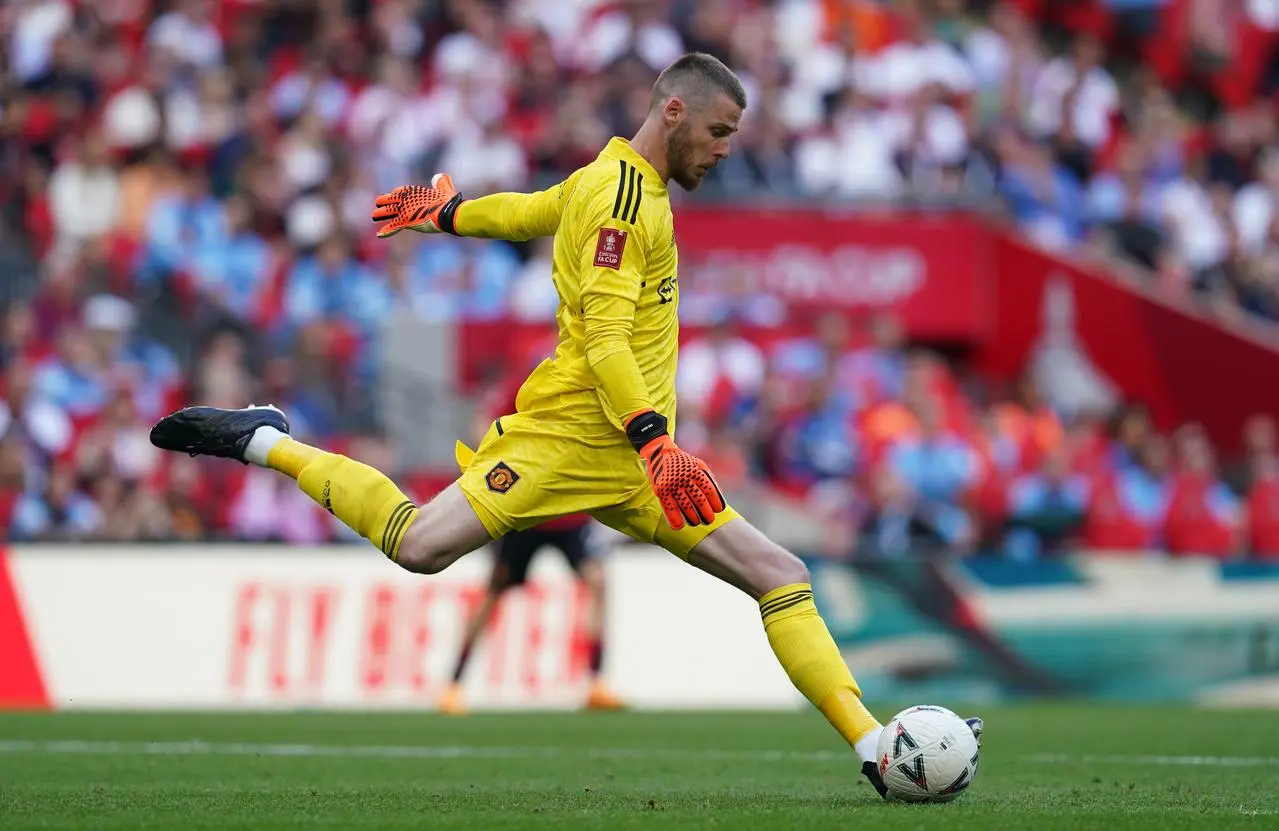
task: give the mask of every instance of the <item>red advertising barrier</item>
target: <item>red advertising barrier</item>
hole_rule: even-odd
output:
[[[12,575],[7,552],[0,546],[0,709],[48,709],[49,699],[45,683],[30,635],[27,622]]]
[[[1279,350],[1262,340],[1224,327],[1197,312],[1166,302],[1097,268],[1054,257],[1016,239],[999,236],[995,240],[996,324],[992,336],[982,344],[976,356],[981,369],[1005,378],[1016,373],[1043,348],[1068,349],[1129,397],[1145,401],[1164,428],[1191,420],[1201,422],[1218,445],[1229,452],[1238,446],[1243,420],[1257,412],[1279,413]]]
[[[969,342],[986,336],[992,324],[992,238],[986,227],[971,217],[948,214],[845,214],[814,210],[731,210],[693,206],[680,211],[676,222],[682,290],[731,297],[740,285],[778,297],[799,313],[840,308],[852,312],[891,309],[898,313],[912,336],[919,339]]]

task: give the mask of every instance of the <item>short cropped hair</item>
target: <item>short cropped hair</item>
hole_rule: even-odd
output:
[[[670,97],[678,97],[692,104],[706,104],[715,93],[724,93],[742,109],[747,107],[746,92],[740,80],[733,71],[717,58],[707,53],[693,52],[684,54],[663,70],[654,84],[650,109],[659,109]]]

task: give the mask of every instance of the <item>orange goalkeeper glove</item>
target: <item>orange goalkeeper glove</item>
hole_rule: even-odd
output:
[[[398,187],[389,193],[378,196],[371,217],[374,222],[386,222],[377,233],[378,238],[388,238],[406,229],[426,233],[437,233],[444,232],[457,235],[454,224],[456,210],[463,200],[447,174],[440,173],[434,176],[430,186],[408,185]]]
[[[678,530],[687,525],[694,526],[712,523],[716,514],[725,510],[725,500],[707,465],[700,459],[679,448],[667,432],[667,419],[654,411],[648,410],[633,414],[625,423],[628,438],[643,460],[653,489],[672,528]]]

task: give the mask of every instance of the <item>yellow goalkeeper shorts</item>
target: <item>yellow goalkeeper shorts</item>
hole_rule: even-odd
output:
[[[525,414],[501,416],[491,426],[475,451],[458,441],[457,460],[462,472],[458,482],[478,517],[494,538],[568,515],[586,513],[598,521],[638,541],[658,545],[684,559],[710,533],[740,515],[729,505],[708,525],[688,526],[676,531],[668,523],[638,455],[625,440],[602,447],[562,435],[550,435]]]

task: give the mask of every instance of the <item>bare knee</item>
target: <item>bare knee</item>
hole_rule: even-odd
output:
[[[748,570],[750,582],[760,595],[765,594],[779,587],[796,584],[809,583],[811,579],[809,569],[799,557],[778,545],[769,541],[768,545],[760,547],[750,559]]]
[[[457,550],[441,543],[437,536],[432,534],[428,524],[419,517],[406,532],[396,559],[397,564],[410,572],[429,575],[440,573],[467,552]]]
[[[776,584],[773,588],[794,584],[811,582],[811,575],[807,566],[799,557],[787,550],[777,546],[776,552],[769,556],[770,561],[769,566],[773,573]]]
[[[468,553],[492,540],[468,506],[469,516],[462,514],[444,500],[438,499],[421,507],[406,530],[395,560],[403,568],[411,572],[430,575],[439,573]]]

